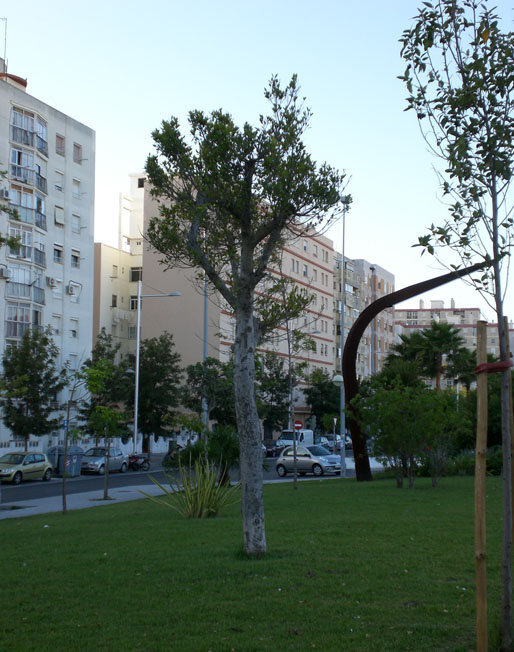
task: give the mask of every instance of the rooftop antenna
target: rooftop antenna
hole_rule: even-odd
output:
[[[7,73],[7,66],[6,51],[7,31],[7,17],[0,17],[0,20],[4,21],[4,53],[3,57],[4,63],[4,73]]]

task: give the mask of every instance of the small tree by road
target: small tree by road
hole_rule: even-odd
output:
[[[58,395],[66,384],[66,370],[57,368],[58,349],[50,336],[50,329],[42,330],[33,327],[25,332],[18,345],[6,348],[3,358],[3,375],[0,380],[0,393],[4,424],[12,431],[15,437],[24,439],[26,449],[30,435],[46,435],[58,427],[60,416],[58,412]]]

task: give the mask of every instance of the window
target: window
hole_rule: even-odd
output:
[[[71,220],[72,232],[75,233],[80,234],[81,230],[81,220],[80,215],[76,214],[72,214]]]
[[[111,307],[117,307],[117,295],[112,295],[111,302]]]
[[[81,164],[82,160],[82,147],[80,144],[74,143],[73,146],[73,161],[76,163]]]
[[[37,121],[36,148],[44,156],[48,157],[47,127],[47,123],[42,118],[38,116]]]
[[[75,318],[70,318],[70,336],[73,338],[78,338],[78,336],[79,320]]]
[[[72,194],[73,198],[78,199],[82,198],[81,197],[81,181],[75,178],[72,181]]]
[[[318,256],[318,248],[316,244],[313,244],[313,256],[316,257]]]
[[[64,217],[64,210],[62,207],[56,206],[54,208],[54,221],[56,225],[60,226],[64,226],[65,222]]]
[[[71,267],[76,269],[80,268],[80,253],[78,250],[72,249],[71,254]]]
[[[63,247],[60,245],[54,245],[53,254],[53,258],[54,262],[59,264],[63,264]]]
[[[11,176],[24,183],[34,185],[34,153],[22,149],[12,148],[11,151]]]
[[[11,123],[10,138],[12,141],[22,145],[33,147],[34,139],[34,116],[32,113],[26,112],[21,108],[13,107],[11,114]]]
[[[138,188],[144,188],[145,179],[143,178],[138,178]]]
[[[313,272],[313,280],[316,281],[317,281],[317,269],[314,269]]]
[[[137,310],[137,296],[131,296],[130,299],[130,310]]]
[[[303,251],[306,252],[308,251],[308,245],[307,240],[303,240]]]
[[[9,237],[18,238],[21,246],[17,249],[10,248],[9,255],[11,257],[15,257],[20,259],[31,260],[32,258],[32,231],[30,228],[18,226],[10,226],[9,231]]]
[[[142,280],[142,267],[133,267],[130,270],[129,282],[139,281]]]
[[[308,267],[305,263],[303,266],[303,276],[306,277],[308,276]]]
[[[52,331],[54,335],[59,335],[61,332],[61,324],[62,320],[61,315],[53,314],[52,317]]]
[[[55,189],[61,192],[65,191],[64,190],[64,173],[56,170],[55,173],[55,180],[56,178],[55,185]]]
[[[65,137],[61,135],[57,134],[56,135],[56,152],[58,155],[65,156]]]
[[[112,268],[112,278],[118,278],[118,267],[117,265],[113,265]]]
[[[6,337],[22,337],[23,335],[28,329],[30,325],[30,305],[22,303],[7,303],[6,326]]]
[[[134,340],[137,338],[137,326],[129,326],[128,329],[128,338]]]

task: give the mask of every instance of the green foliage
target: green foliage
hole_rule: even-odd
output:
[[[209,433],[207,447],[208,460],[219,468],[219,479],[221,483],[230,483],[229,471],[233,467],[238,465],[240,452],[238,436],[235,427],[228,425],[218,425],[213,428],[213,431]]]
[[[499,20],[494,9],[488,9],[488,1],[468,0],[438,0],[419,9],[414,25],[403,33],[401,53],[408,65],[402,78],[409,92],[407,108],[416,113],[426,140],[435,155],[445,161],[445,168],[440,177],[450,216],[441,226],[431,225],[429,234],[419,238],[418,245],[433,255],[440,246],[452,251],[460,261],[467,263],[478,257],[485,261],[498,263],[508,252],[512,245],[513,216],[508,204],[508,192],[514,166],[514,84],[512,52],[514,48],[514,32],[502,33]],[[494,292],[499,311],[500,267],[496,264],[472,281],[482,291]]]
[[[459,364],[466,365],[465,370],[469,373],[469,357],[463,345],[464,340],[460,333],[460,329],[449,323],[440,323],[433,321],[429,327],[416,331],[409,335],[400,335],[401,342],[392,347],[393,354],[389,355],[386,364],[390,364],[392,356],[397,355],[417,365],[421,376],[426,378],[435,379],[436,383],[436,388],[439,392],[441,385],[441,376],[455,374],[460,370]],[[447,369],[442,365],[445,361],[448,365]]]
[[[23,438],[26,446],[31,434],[38,435],[47,434],[57,427],[60,418],[51,416],[56,410],[55,402],[59,393],[66,386],[66,369],[57,370],[58,349],[50,336],[50,329],[42,330],[35,327],[26,331],[18,345],[6,348],[3,357],[3,375],[0,381],[0,393],[4,424],[13,431],[15,436]]]
[[[176,415],[176,408],[180,405],[181,393],[180,384],[182,376],[182,370],[180,366],[181,355],[176,352],[172,335],[165,331],[159,336],[141,341],[139,365],[138,428],[146,438],[152,434],[159,436],[169,436],[171,425]],[[134,401],[133,384],[127,398],[127,404],[133,411]],[[128,365],[135,366],[135,356],[129,356]],[[135,379],[135,375],[131,375],[131,380]]]
[[[117,358],[120,345],[115,345],[112,336],[103,329],[99,334],[91,356],[82,366],[81,370],[88,393],[80,402],[79,413],[79,418],[85,425],[86,432],[97,438],[103,437],[105,428],[117,434],[121,432],[121,424],[123,420],[127,421],[128,417],[125,411],[125,400],[127,396],[127,387],[129,383],[127,379],[127,365],[117,363]],[[114,413],[118,413],[118,417],[114,417]],[[117,425],[113,426],[116,420]]]
[[[296,365],[291,368],[291,380],[289,376],[289,371],[286,367],[286,360],[274,352],[268,352],[256,357],[256,386],[259,415],[263,422],[264,438],[271,439],[274,430],[283,428],[288,423],[290,403],[290,380],[292,388],[297,385],[299,378],[299,371]]]
[[[147,235],[150,243],[162,256],[164,265],[201,269],[236,313],[242,298],[249,299],[257,285],[273,287],[274,279],[270,267],[281,248],[287,230],[293,228],[300,234],[306,229],[315,228],[323,221],[335,220],[351,198],[342,198],[345,177],[326,164],[318,166],[306,151],[302,138],[312,115],[298,96],[297,80],[295,75],[284,89],[274,76],[264,94],[272,107],[269,116],[261,116],[259,127],[246,124],[240,129],[230,115],[218,109],[209,114],[196,110],[189,113],[191,143],[182,135],[177,118],[162,122],[161,128],[152,133],[157,154],[148,158],[146,168],[152,187],[152,193],[159,201],[159,216],[150,220]],[[259,330],[259,337],[288,318],[299,315],[305,306],[301,301],[294,301],[281,311],[276,303],[273,319],[268,310]]]
[[[166,475],[170,488],[169,490],[150,475],[151,480],[162,490],[165,495],[156,497],[141,491],[141,493],[157,503],[177,511],[182,517],[192,519],[216,517],[223,508],[238,500],[239,485],[231,486],[225,483],[218,483],[218,469],[216,465],[201,460],[197,460],[193,466],[185,467],[179,464],[179,482],[175,476]]]
[[[207,403],[207,408],[209,419],[225,425],[234,425],[236,421],[233,379],[233,362],[224,363],[212,357],[207,357],[204,362],[199,362],[186,368],[186,381],[182,391],[182,404],[200,415],[202,411],[202,399],[205,395]]]
[[[373,454],[386,462],[394,471],[398,487],[403,486],[403,478],[408,477],[409,487],[413,486],[417,468],[420,462],[424,461],[429,470],[434,486],[438,483],[450,455],[454,453],[456,433],[469,430],[470,426],[465,413],[459,411],[456,396],[451,392],[435,392],[422,387],[383,387],[377,383],[365,394],[360,394],[355,401],[361,425],[372,438]]]
[[[333,415],[339,415],[340,407],[340,388],[334,385],[329,374],[320,369],[316,369],[310,375],[308,379],[308,385],[304,391],[307,403],[316,419],[316,424],[323,424],[325,428],[325,432],[333,432],[333,422],[326,430],[326,422],[323,417],[328,414],[331,419]]]

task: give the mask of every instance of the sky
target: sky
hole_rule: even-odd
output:
[[[305,141],[314,159],[346,172],[349,182],[346,190],[354,197],[345,228],[345,256],[363,258],[395,274],[396,289],[445,273],[445,268],[413,246],[431,223],[442,224],[448,211],[441,201],[434,167],[438,162],[427,152],[414,114],[405,111],[406,90],[397,77],[405,71],[398,40],[411,23],[422,0],[317,0],[261,0],[258,4],[236,0],[197,0],[97,1],[30,0],[4,5],[0,33],[4,38],[9,72],[28,79],[27,92],[96,130],[95,240],[117,245],[118,193],[128,191],[128,173],[141,172],[152,149],[151,133],[164,120],[176,115],[185,131],[188,111],[198,108],[208,112],[220,108],[231,113],[238,124],[256,123],[260,114],[268,111],[263,91],[274,73],[285,83],[296,73],[313,116]],[[494,314],[477,292],[460,280],[422,296],[428,308],[431,300],[443,300],[448,308],[452,297],[458,308],[480,307],[490,321]],[[510,31],[514,15],[511,0],[495,2]],[[342,223],[327,232],[340,252],[342,245]],[[514,287],[506,296],[505,314],[514,320]],[[417,307],[418,298],[401,305]]]

